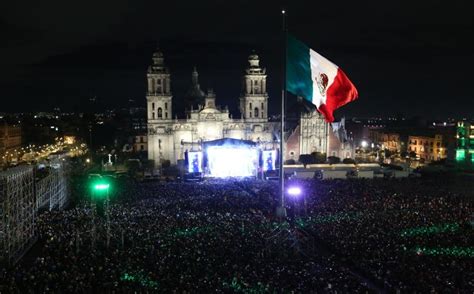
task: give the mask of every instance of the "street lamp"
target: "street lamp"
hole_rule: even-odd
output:
[[[296,186],[292,186],[287,189],[287,194],[291,197],[296,200],[302,195],[302,190],[300,187]],[[306,198],[303,194],[303,200],[305,216],[307,213],[307,209]]]
[[[301,195],[301,188],[295,186],[293,187],[288,188],[288,190],[287,190],[289,195],[295,198]]]
[[[103,183],[101,184],[95,184],[94,189],[96,191],[102,191],[107,190],[107,193],[110,186],[108,183]]]
[[[110,227],[109,204],[109,192],[111,185],[102,177],[97,180],[91,183],[92,192],[91,199],[93,203],[93,221],[92,219],[93,225],[93,241],[95,245],[95,224],[94,215],[96,211],[96,207],[95,203],[98,199],[101,202],[105,203],[106,227],[106,233],[107,247],[109,247],[110,241]]]

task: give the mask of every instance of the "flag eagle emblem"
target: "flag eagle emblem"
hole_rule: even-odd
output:
[[[329,79],[327,75],[323,73],[319,73],[316,77],[315,79],[318,86],[319,91],[322,96],[325,97]]]

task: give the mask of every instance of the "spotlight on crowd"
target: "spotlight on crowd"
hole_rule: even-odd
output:
[[[300,195],[302,191],[301,192],[301,188],[297,187],[289,187],[287,191],[290,196],[296,197]]]

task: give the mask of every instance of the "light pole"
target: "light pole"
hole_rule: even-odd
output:
[[[297,201],[300,196],[301,196],[302,192],[301,188],[297,186],[290,186],[287,191],[288,195],[294,199],[295,199],[295,203]],[[304,195],[303,196],[303,202],[305,214],[306,216],[307,210],[306,203],[306,199]]]
[[[100,195],[98,196],[102,197],[104,192],[105,192],[105,198],[104,202],[105,204],[106,226],[106,232],[107,236],[106,237],[107,247],[109,247],[110,239],[110,227],[109,204],[109,194],[110,184],[107,182],[102,179],[104,178],[100,178],[100,180],[94,183],[93,184],[92,188],[93,192],[92,195],[95,196]],[[96,209],[95,200],[97,199],[92,199],[93,211],[93,231],[92,229],[93,237],[93,245],[95,248],[95,229],[96,231],[95,222],[95,215]],[[97,197],[93,197],[91,198],[95,198]]]
[[[95,248],[96,234],[95,215],[96,211],[95,196],[95,189],[92,190],[91,196],[92,220],[92,228],[91,232],[92,236],[92,248]]]
[[[109,248],[110,240],[110,219],[109,202],[109,185],[107,185],[106,200],[106,223],[107,233],[106,231],[107,237],[107,248]]]
[[[90,145],[89,147],[92,151],[92,124],[90,124],[89,127],[89,143]]]
[[[286,89],[286,56],[287,50],[286,43],[287,39],[286,16],[286,11],[282,9],[281,13],[282,17],[282,31],[284,54],[283,53],[284,58],[282,64],[283,64],[282,77],[282,90],[281,103],[280,140],[280,152],[279,156],[280,164],[280,205],[277,207],[276,214],[280,219],[285,219],[287,215],[286,213],[285,200],[285,196],[284,183],[285,179],[284,170],[284,137],[285,115]]]

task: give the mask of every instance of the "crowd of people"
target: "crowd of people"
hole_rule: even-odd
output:
[[[443,178],[408,178],[396,180],[369,180],[310,182],[300,183],[312,194],[307,199],[306,205],[309,212],[302,215],[300,225],[312,229],[340,256],[349,261],[363,273],[387,289],[398,290],[405,292],[474,293],[474,247],[474,212],[473,191],[467,187],[454,187],[464,182],[449,183]]]
[[[14,267],[0,272],[0,292],[17,293],[89,293],[93,292],[114,293],[207,293],[211,292],[240,293],[290,292],[297,293],[330,293],[367,292],[380,290],[410,292],[474,292],[473,259],[473,231],[469,224],[473,208],[472,196],[452,192],[446,184],[423,179],[386,180],[304,181],[296,183],[302,187],[303,195],[287,201],[289,218],[283,222],[275,217],[275,209],[278,204],[278,183],[269,181],[245,180],[211,180],[198,183],[120,183],[110,194],[110,205],[104,204],[105,216],[98,212],[103,203],[92,203],[87,199],[69,210],[44,212],[37,219],[39,242],[30,255]]]

